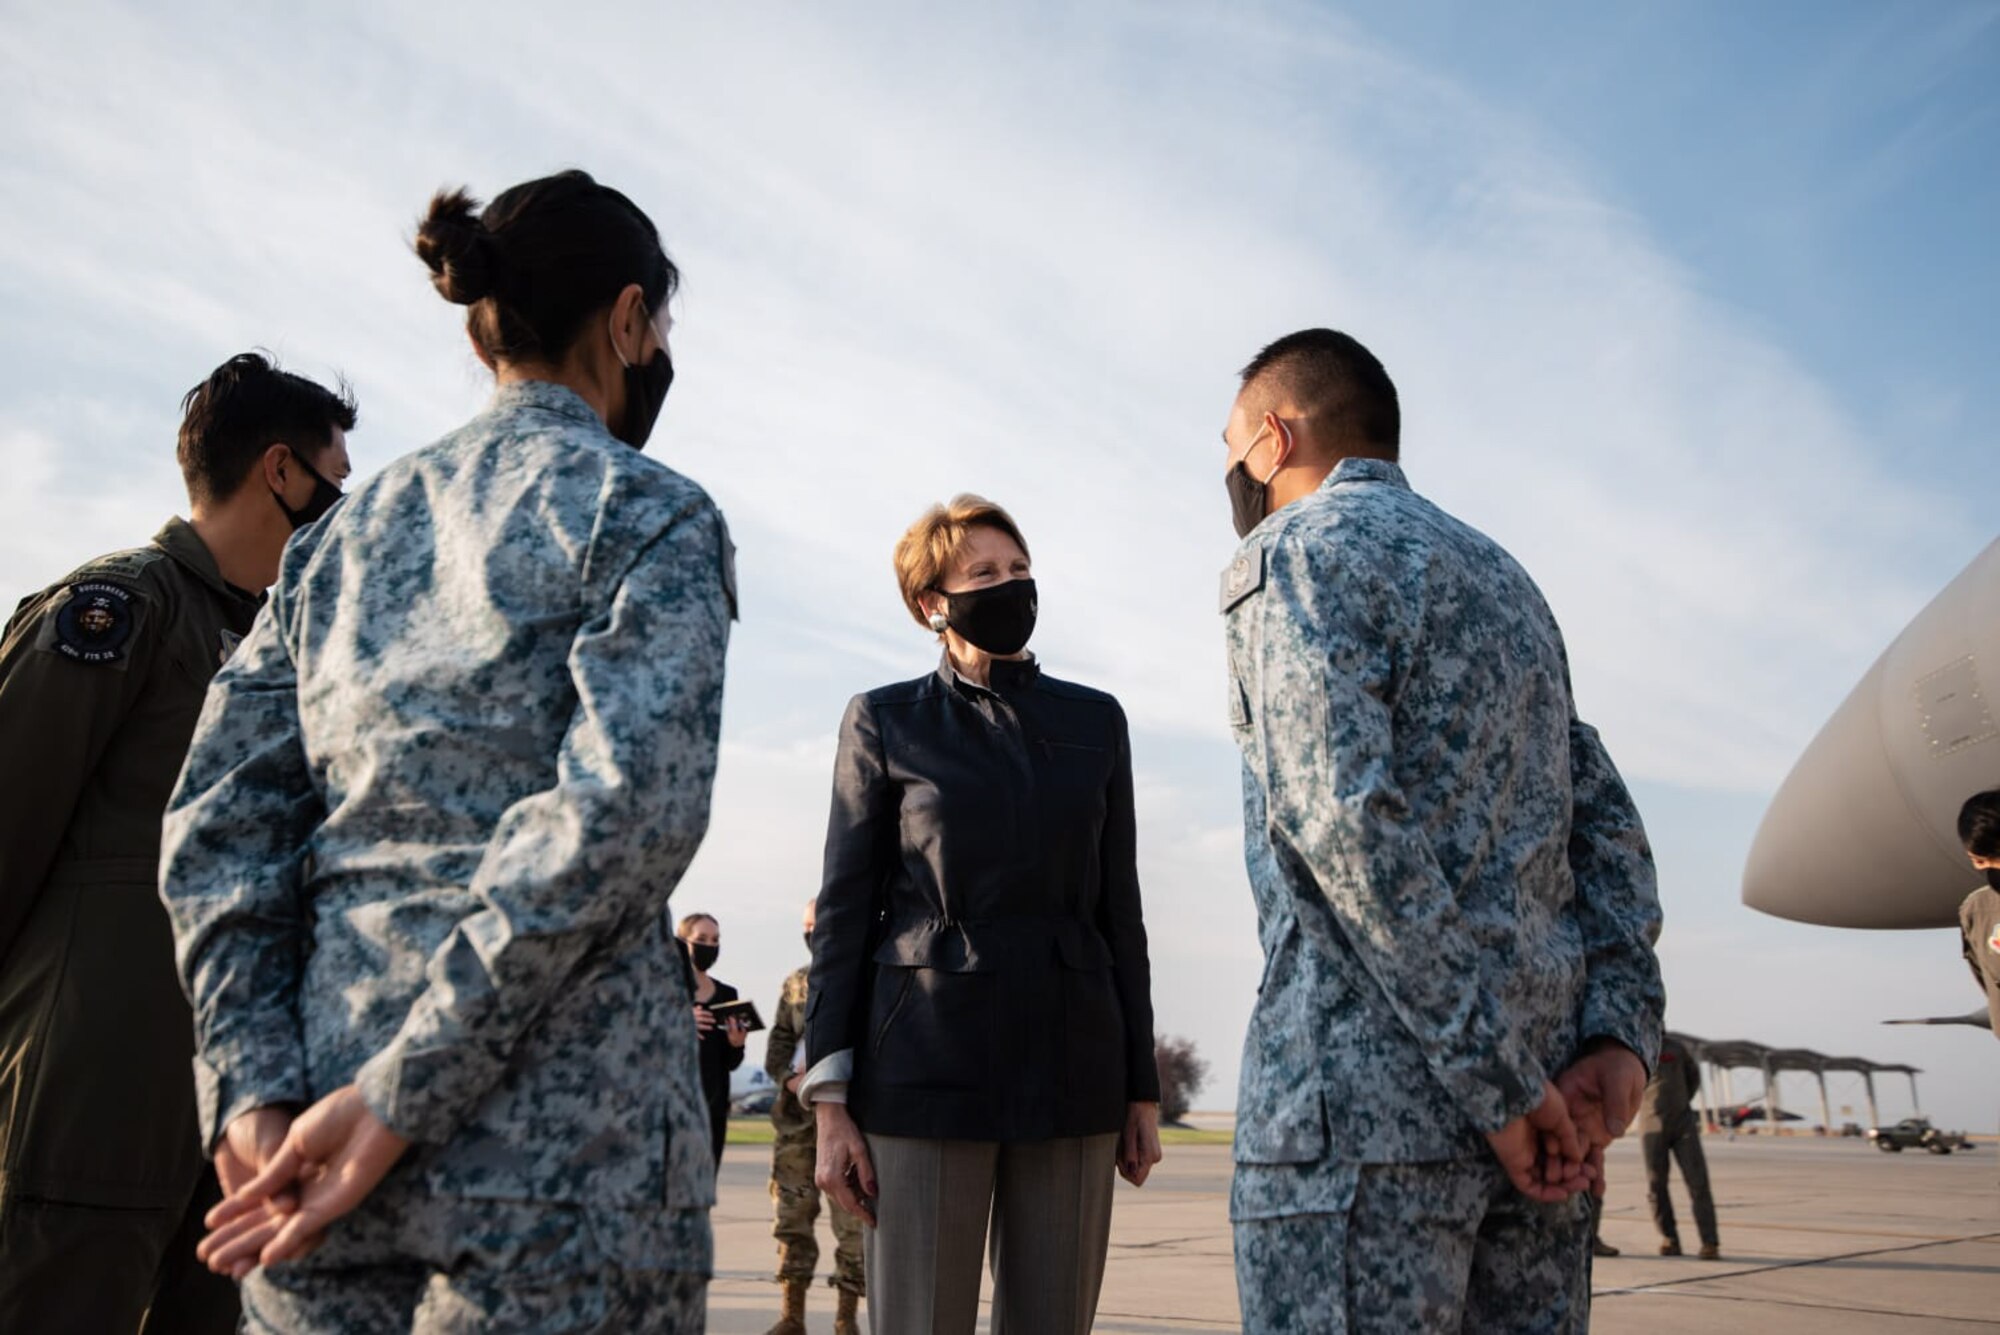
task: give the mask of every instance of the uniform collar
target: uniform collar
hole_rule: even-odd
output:
[[[170,518],[151,541],[172,559],[211,588],[229,598],[256,603],[261,601],[260,596],[232,585],[223,578],[212,554],[191,524],[177,516]]]
[[[578,394],[564,386],[543,380],[520,380],[498,385],[491,407],[494,412],[509,412],[527,409],[538,409],[604,429],[602,420]]]
[[[938,674],[946,685],[965,692],[996,694],[1021,689],[1039,680],[1040,670],[1038,662],[1032,654],[1021,660],[995,660],[989,668],[989,685],[983,687],[959,675],[946,650],[941,656]]]
[[[1393,461],[1371,458],[1349,457],[1341,459],[1321,485],[1321,491],[1343,484],[1359,482],[1379,482],[1409,490],[1409,482],[1399,464]]]

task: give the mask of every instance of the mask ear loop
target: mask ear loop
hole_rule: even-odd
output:
[[[613,346],[614,354],[618,358],[623,369],[630,369],[631,363],[627,361],[618,345],[615,330],[615,313],[612,320],[607,326],[607,333]]]
[[[1292,442],[1290,432],[1281,419],[1275,419],[1278,423],[1279,430],[1277,434],[1284,447],[1284,453],[1288,456],[1291,450]],[[1274,464],[1270,473],[1263,481],[1262,485],[1267,487],[1284,465],[1284,458],[1274,458]]]
[[[659,328],[658,322],[665,313],[667,305],[663,300],[660,311],[649,315],[646,322],[653,326],[663,349],[666,345],[666,331]],[[607,324],[607,333],[611,340],[614,352],[621,364],[621,368],[628,369],[633,365],[624,356],[618,345],[615,333],[615,323]]]

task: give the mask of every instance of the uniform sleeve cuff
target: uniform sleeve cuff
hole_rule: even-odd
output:
[[[421,1099],[408,1099],[400,1039],[371,1058],[356,1071],[355,1083],[363,1103],[384,1126],[406,1140],[418,1144],[443,1144],[456,1129],[455,1124],[438,1125],[440,1109],[424,1107]]]
[[[801,1080],[797,1094],[802,1105],[809,1106],[818,1101],[846,1103],[847,1086],[853,1077],[853,1049],[843,1049],[822,1059],[811,1067]]]
[[[193,1061],[203,1151],[211,1157],[232,1122],[241,1115],[266,1106],[302,1107],[310,1101],[302,1072],[291,1068],[274,1069],[259,1073],[228,1074],[198,1055]]]
[[[1601,1040],[1615,1041],[1629,1049],[1639,1057],[1650,1076],[1657,1067],[1661,1043],[1661,1027],[1657,1022],[1648,1023],[1643,1020],[1612,1016],[1608,1007],[1586,1004],[1583,1027],[1584,1047]]]
[[[1543,1101],[1546,1078],[1535,1063],[1528,1061],[1525,1069],[1517,1071],[1497,1065],[1486,1069],[1464,1072],[1451,1088],[1455,1097],[1475,1128],[1483,1134],[1490,1134],[1534,1110]]]

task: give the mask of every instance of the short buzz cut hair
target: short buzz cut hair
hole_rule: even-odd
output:
[[[1364,345],[1347,334],[1327,328],[1312,328],[1286,335],[1263,348],[1240,373],[1244,390],[1262,382],[1290,399],[1328,442],[1367,445],[1396,457],[1400,443],[1400,409],[1396,388],[1381,363]]]
[[[2000,858],[2000,789],[1976,793],[1962,805],[1957,821],[1957,830],[1962,843],[1969,854],[1984,858]]]
[[[191,502],[219,502],[237,493],[270,445],[283,444],[298,452],[319,452],[332,442],[334,430],[352,431],[359,416],[352,392],[343,382],[336,391],[282,369],[268,355],[253,351],[233,356],[185,395],[176,453]]]
[[[1016,523],[1002,506],[968,492],[955,497],[947,504],[932,505],[900,538],[893,552],[893,563],[904,603],[918,624],[930,630],[930,623],[918,600],[923,593],[935,590],[958,556],[973,528],[992,528],[1010,537],[1028,555],[1028,545]]]

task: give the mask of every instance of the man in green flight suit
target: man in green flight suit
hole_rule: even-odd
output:
[[[1693,1103],[1701,1081],[1695,1056],[1679,1039],[1667,1034],[1662,1040],[1658,1061],[1643,1093],[1638,1122],[1652,1215],[1661,1236],[1660,1255],[1683,1255],[1669,1188],[1669,1155],[1678,1163],[1690,1198],[1700,1242],[1699,1257],[1708,1260],[1720,1259],[1717,1217],[1702,1144],[1702,1125]]]
[[[815,1226],[822,1199],[814,1181],[816,1161],[816,1123],[813,1114],[801,1105],[795,1090],[806,1064],[800,1051],[808,992],[808,964],[787,977],[767,1042],[765,1069],[779,1089],[771,1113],[775,1129],[770,1190],[774,1205],[773,1233],[778,1242],[778,1280],[784,1287],[782,1316],[766,1335],[805,1335],[804,1309],[819,1255]],[[864,1256],[861,1220],[843,1209],[828,1209],[837,1245],[832,1283],[839,1292],[834,1335],[859,1335],[856,1304],[865,1293]],[[809,951],[815,924],[815,902],[808,901],[802,922]]]
[[[193,520],[171,519],[147,546],[100,557],[20,604],[0,641],[0,1331],[234,1332],[238,1313],[235,1286],[194,1259],[203,1214],[219,1197],[217,1183],[246,1179],[281,1142],[290,1117],[275,1109],[260,1132],[204,1148],[196,1131],[191,1014],[175,974],[171,929],[157,890],[162,818],[212,676],[251,627],[290,535],[331,508],[349,468],[344,435],[356,422],[354,401],[249,353],[233,357],[185,397],[177,450]]]
[[[1960,909],[1963,954],[1987,1002],[1990,1028],[2000,1037],[2000,789],[1976,793],[1963,804],[1958,819],[1958,831],[1973,868],[1988,881],[1966,897]]]

